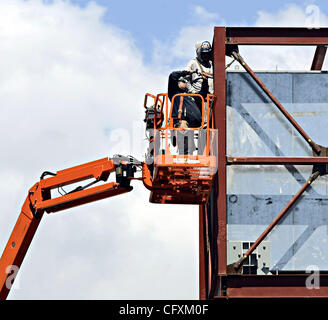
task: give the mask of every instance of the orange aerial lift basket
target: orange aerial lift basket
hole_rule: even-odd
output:
[[[169,111],[168,94],[161,94],[154,96],[147,93],[145,98],[146,116],[146,131],[149,143],[145,161],[141,162],[131,156],[125,157],[118,155],[111,158],[104,158],[53,173],[46,170],[41,176],[40,180],[31,187],[24,203],[20,214],[3,253],[0,259],[0,300],[6,299],[12,286],[15,276],[10,276],[20,267],[44,213],[57,212],[95,201],[115,196],[132,191],[131,180],[142,180],[145,186],[151,191],[150,202],[161,203],[196,204],[204,203],[208,201],[216,169],[216,133],[214,129],[214,123],[211,118],[214,96],[209,95],[206,99],[206,109],[204,99],[199,95],[177,95],[173,97],[172,106],[175,99],[179,99],[182,106],[184,99],[199,99],[202,112],[202,122],[198,128],[175,128],[174,123],[176,119],[172,116],[172,107]],[[112,173],[115,173],[116,181],[106,182]],[[142,177],[135,177],[136,171],[142,171]],[[147,107],[147,103],[152,99],[152,107]],[[75,187],[75,185],[84,181],[84,185]],[[63,187],[74,188],[66,192]],[[52,192],[57,188],[60,195]],[[59,187],[64,193],[59,192]]]
[[[145,186],[151,191],[150,198],[150,202],[157,203],[196,204],[206,203],[208,200],[213,180],[217,170],[217,159],[216,155],[217,139],[217,130],[214,129],[214,122],[212,117],[212,113],[215,99],[215,95],[207,95],[206,100],[200,94],[177,94],[173,96],[170,104],[168,93],[162,93],[155,96],[148,93],[145,96],[144,106],[146,110],[146,134],[149,141],[149,147],[143,167],[143,181]],[[198,104],[201,108],[202,114],[202,120],[200,127],[177,127],[176,124],[179,119],[184,99],[198,100]],[[178,116],[172,116],[174,102],[178,102],[179,108]]]

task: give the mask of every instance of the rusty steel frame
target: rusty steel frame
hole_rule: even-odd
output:
[[[316,48],[311,67],[311,70],[321,70],[323,65],[327,49],[327,46],[319,45]]]
[[[275,218],[267,227],[263,232],[255,241],[239,261],[236,262],[233,267],[237,272],[241,267],[243,263],[258,246],[278,223],[286,214],[289,210],[306,190],[310,186],[312,182],[316,180],[319,175],[319,171],[316,171],[303,185],[300,190],[296,193],[288,203],[280,212]]]
[[[308,165],[328,163],[328,157],[288,157],[286,156],[282,157],[276,156],[278,157],[238,157],[228,156],[226,159],[228,165],[259,165],[257,164],[266,165],[283,165],[287,164]]]
[[[316,29],[292,27],[287,28],[275,27],[226,27],[226,44],[247,45],[300,45],[304,46],[311,45],[327,45],[327,28],[320,28]]]
[[[328,274],[320,274],[320,290],[308,290],[304,284],[308,275],[301,271],[295,274],[282,274],[269,276],[249,275],[235,275],[227,273],[226,232],[226,199],[227,193],[226,178],[226,167],[231,165],[261,164],[266,165],[309,164],[327,163],[328,157],[226,157],[226,84],[225,61],[227,45],[308,45],[317,46],[310,70],[321,70],[324,60],[328,42],[328,28],[317,29],[299,28],[275,28],[267,27],[263,28],[243,27],[215,27],[213,40],[214,82],[214,88],[216,99],[214,116],[215,126],[219,131],[218,150],[218,169],[217,182],[213,191],[211,204],[213,208],[209,209],[209,205],[201,205],[199,211],[199,228],[200,232],[199,247],[200,251],[199,274],[200,278],[199,285],[200,299],[208,299],[238,297],[328,297]]]
[[[224,292],[226,297],[243,298],[252,298],[256,297],[267,298],[293,298],[316,297],[326,298],[328,295],[328,274],[320,274],[320,290],[312,289],[314,290],[309,290],[305,285],[307,279],[310,275],[305,273],[306,274],[283,274],[266,276],[268,275],[234,275],[222,276],[220,280],[222,284],[222,292]],[[219,299],[223,297],[218,295],[211,297],[215,299]]]
[[[299,132],[306,142],[310,145],[314,152],[315,152],[320,155],[320,148],[309,136],[296,121],[289,113],[272,93],[265,85],[255,73],[248,65],[240,55],[239,53],[233,52],[233,57],[238,61],[239,61],[244,68],[247,72],[258,85],[265,93],[270,99],[277,107],[298,132]]]

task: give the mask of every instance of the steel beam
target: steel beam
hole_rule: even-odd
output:
[[[233,266],[236,271],[239,270],[244,262],[250,255],[267,236],[271,231],[285,215],[289,210],[312,183],[318,178],[319,174],[318,170],[317,172],[313,173],[310,177],[303,185],[300,190],[296,193],[288,203],[262,233],[255,241],[239,261],[236,262]]]
[[[321,70],[323,65],[327,49],[327,46],[319,45],[316,48],[316,49],[313,60],[311,68],[311,70]]]
[[[214,88],[216,97],[215,128],[219,129],[220,137],[218,144],[218,182],[215,187],[216,201],[213,202],[214,210],[212,218],[213,230],[217,232],[213,237],[215,241],[209,243],[214,256],[213,264],[207,266],[213,276],[213,283],[217,282],[217,288],[212,288],[208,298],[238,297],[328,297],[328,275],[320,275],[320,290],[310,290],[305,286],[308,276],[303,272],[297,275],[272,275],[268,276],[252,275],[233,275],[227,274],[226,257],[226,194],[227,190],[226,179],[226,165],[253,164],[276,165],[293,164],[306,165],[326,163],[328,156],[318,157],[226,157],[226,96],[225,55],[227,48],[227,54],[234,48],[238,48],[238,45],[307,45],[318,46],[312,65],[312,70],[318,70],[322,67],[325,51],[322,47],[328,45],[328,28],[315,29],[301,28],[276,28],[266,27],[262,28],[228,27],[215,27],[213,44],[214,54]],[[312,145],[318,155],[318,148]],[[303,135],[304,138],[309,138]]]
[[[328,297],[328,274],[320,274],[320,288],[307,287],[307,280],[311,274],[301,273],[303,274],[292,274],[270,275],[229,275],[223,278],[222,280],[227,288],[226,291],[226,297],[230,298],[245,297],[258,297],[262,298],[283,297],[287,298],[296,297]],[[213,298],[222,298],[217,296]]]
[[[218,169],[217,184],[215,185],[216,191],[216,223],[214,226],[217,234],[215,235],[216,239],[217,248],[212,248],[217,252],[216,261],[215,272],[220,275],[225,275],[226,273],[227,258],[226,247],[226,205],[226,94],[225,51],[226,29],[225,27],[216,27],[214,31],[214,41],[213,45],[214,51],[214,93],[216,97],[214,111],[214,116],[215,128],[219,129],[220,138],[218,141],[218,152],[217,157]]]
[[[206,239],[205,234],[206,236],[206,232],[205,227],[206,229],[205,220],[205,210],[204,205],[200,205],[199,208],[199,299],[204,301],[207,297],[206,278],[206,274],[207,270],[205,262],[207,258],[205,252]]]
[[[320,155],[320,148],[309,136],[302,128],[297,122],[283,106],[279,101],[273,94],[265,85],[255,73],[244,60],[239,53],[234,51],[232,54],[233,56],[243,67],[252,78],[276,106],[285,117],[293,126],[310,146],[316,154]]]
[[[287,164],[304,165],[311,165],[321,163],[328,163],[328,157],[271,157],[239,157],[227,156],[227,164],[232,165],[283,165]]]
[[[227,35],[226,42],[227,44],[248,45],[324,45],[328,44],[328,28],[311,29],[307,28],[291,28],[269,27],[226,27],[226,34]]]

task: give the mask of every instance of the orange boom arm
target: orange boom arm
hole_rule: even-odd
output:
[[[114,159],[105,158],[60,171],[55,174],[46,171],[41,177],[40,182],[38,182],[29,190],[28,195],[24,203],[20,214],[12,232],[8,242],[0,259],[0,300],[6,299],[12,285],[17,272],[20,267],[31,242],[40,222],[44,212],[50,213],[59,211],[128,192],[132,190],[130,183],[135,171],[135,166],[119,159]],[[78,187],[71,191],[61,196],[55,198],[51,198],[51,190],[82,181],[89,179],[95,179],[84,187]],[[101,181],[107,181],[110,173],[116,171],[116,182],[111,182],[90,188],[91,185]],[[43,177],[49,174],[53,176],[46,178]]]

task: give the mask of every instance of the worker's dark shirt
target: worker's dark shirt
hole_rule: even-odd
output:
[[[176,94],[180,93],[184,93],[185,91],[179,88],[178,85],[178,79],[181,77],[187,77],[189,74],[189,72],[184,70],[182,71],[176,71],[172,72],[169,76],[168,87],[168,96],[171,101],[172,99],[172,97]]]
[[[202,115],[200,110],[195,101],[192,97],[183,97],[183,105],[182,109],[181,120],[186,120],[190,127],[200,127],[202,120]],[[169,78],[168,87],[168,96],[171,102],[173,95],[181,93],[185,93],[185,91],[179,88],[178,83],[178,79],[181,77],[189,77],[189,71],[175,71],[170,74]],[[178,119],[178,114],[180,102],[182,97],[175,97],[172,112],[172,119]]]

